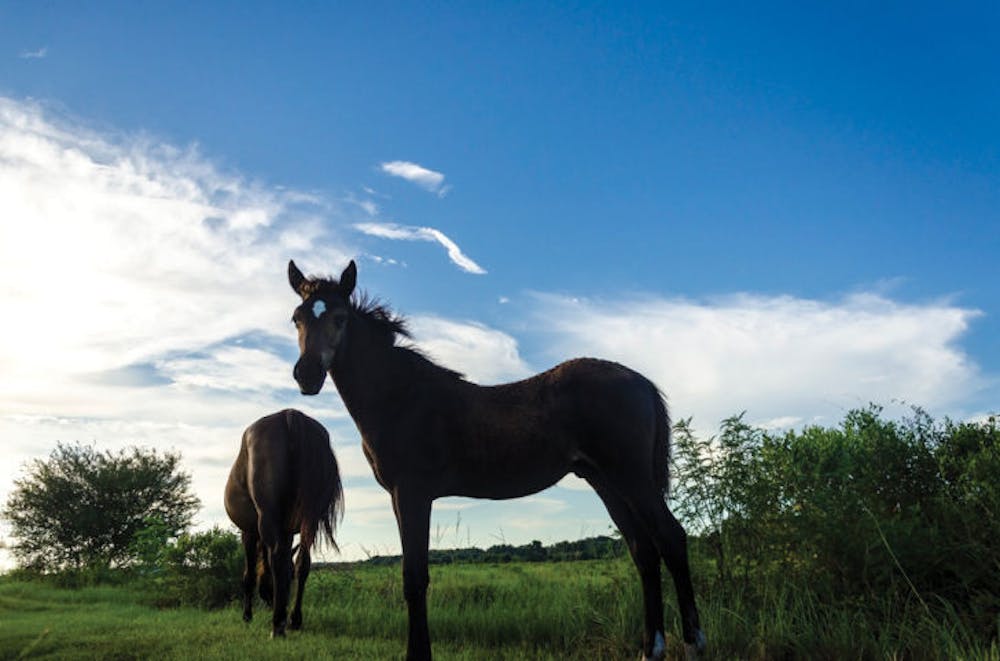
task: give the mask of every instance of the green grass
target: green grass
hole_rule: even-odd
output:
[[[158,609],[149,605],[154,599],[137,584],[62,589],[45,582],[0,578],[0,659],[192,659],[399,659],[405,649],[406,619],[399,568],[361,566],[314,570],[305,595],[305,628],[281,640],[269,640],[269,611],[259,608],[251,625],[243,623],[237,605],[213,612],[187,608]],[[627,560],[488,565],[447,565],[431,567],[430,626],[436,659],[636,659],[641,638],[641,599],[637,576]],[[855,609],[823,605],[807,591],[780,588],[752,596],[700,594],[703,622],[711,647],[709,658],[777,659],[792,658],[847,659],[887,658],[1000,660],[997,646],[978,642],[945,610],[934,616],[915,603],[909,610],[886,606],[883,619],[872,617],[878,608]],[[673,658],[682,658],[673,588],[665,584],[669,651]]]

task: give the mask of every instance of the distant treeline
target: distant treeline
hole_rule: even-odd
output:
[[[574,541],[562,541],[549,546],[543,546],[541,542],[536,540],[526,545],[518,546],[507,544],[494,545],[485,550],[480,548],[444,549],[433,549],[429,551],[429,564],[536,562],[553,562],[604,559],[621,556],[627,552],[623,542],[620,538],[607,536],[596,536]],[[402,558],[398,555],[387,556],[375,555],[359,564],[378,565],[389,565],[398,564]]]

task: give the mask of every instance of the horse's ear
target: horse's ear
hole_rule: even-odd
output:
[[[357,270],[355,262],[352,259],[340,276],[339,283],[342,296],[346,299],[348,299],[356,286]]]
[[[303,292],[303,286],[306,282],[306,278],[291,259],[288,264],[288,273],[289,283],[293,290],[304,299],[306,298]]]

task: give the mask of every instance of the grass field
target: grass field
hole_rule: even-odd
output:
[[[346,566],[315,570],[307,587],[304,629],[281,640],[269,640],[269,611],[259,609],[252,624],[243,624],[238,606],[212,611],[184,608],[156,609],[139,583],[66,589],[43,582],[0,578],[0,658],[81,659],[395,659],[404,657],[406,619],[398,567]],[[436,659],[637,659],[641,636],[641,607],[638,581],[627,559],[598,561],[432,566],[429,621]],[[923,612],[894,612],[891,619],[874,622],[854,609],[823,607],[805,593],[785,590],[749,600],[701,594],[703,622],[710,644],[709,658],[730,659],[809,658],[832,659],[869,658],[1000,659],[997,647],[979,648],[946,620]],[[673,590],[665,585],[670,658],[682,658]]]

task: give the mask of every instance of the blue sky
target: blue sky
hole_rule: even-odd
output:
[[[398,548],[388,507],[361,458],[357,435],[331,387],[312,400],[299,396],[289,375],[296,348],[288,319],[295,300],[283,277],[289,256],[308,272],[337,274],[351,256],[359,263],[359,284],[413,319],[417,343],[442,362],[486,383],[518,378],[579,354],[618,359],[650,375],[668,395],[674,417],[690,417],[709,434],[721,418],[745,409],[750,421],[775,427],[833,423],[849,408],[871,400],[920,404],[936,415],[971,419],[997,410],[1000,338],[997,256],[1000,245],[1000,53],[995,45],[1000,11],[994,3],[904,4],[843,3],[821,10],[795,3],[737,7],[721,4],[357,4],[345,7],[248,3],[118,3],[86,8],[70,3],[0,4],[0,292],[9,328],[0,335],[0,426],[12,458],[0,475],[0,498],[8,492],[22,460],[47,454],[59,439],[116,447],[138,442],[181,450],[204,504],[201,525],[223,521],[219,494],[243,426],[280,407],[296,406],[327,423],[349,474],[343,546],[348,557]],[[462,525],[437,544],[549,541],[605,532],[610,524],[597,499],[569,480],[533,499],[501,504],[448,500],[435,511],[439,526]]]

